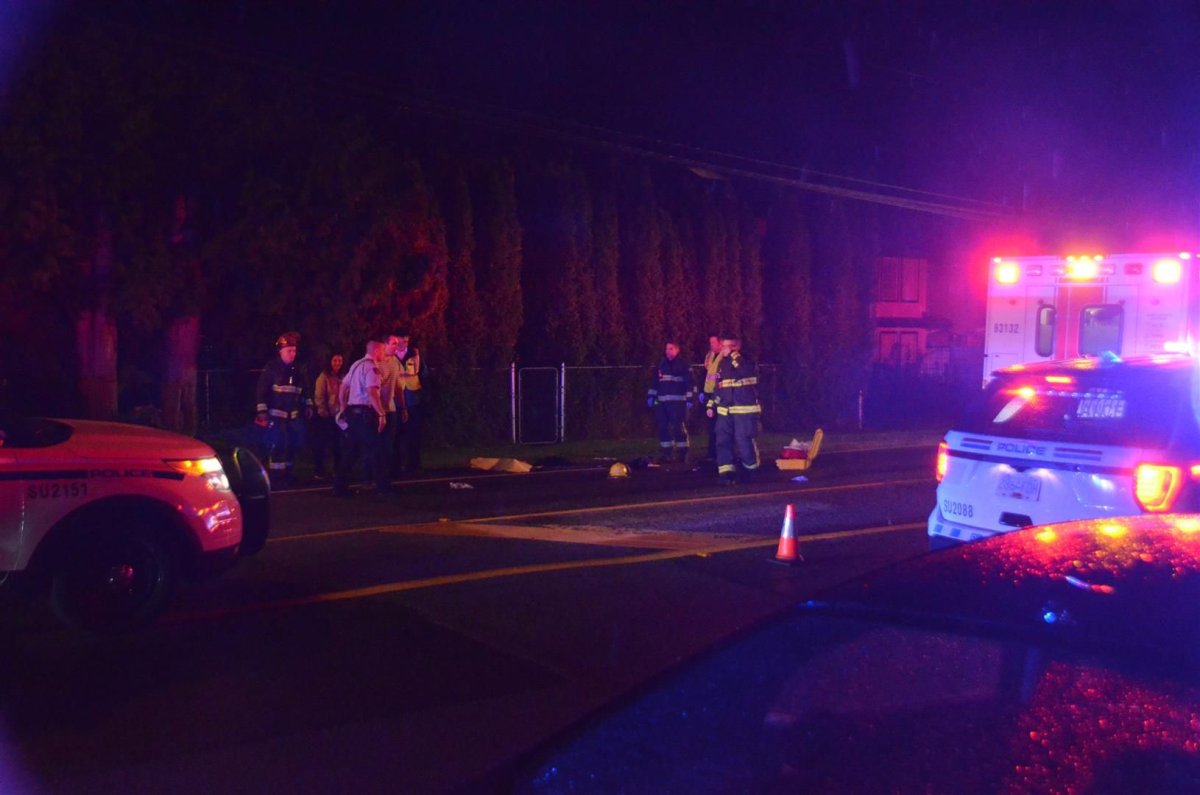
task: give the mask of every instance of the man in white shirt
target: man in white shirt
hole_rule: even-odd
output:
[[[383,446],[383,435],[387,426],[387,414],[382,400],[379,365],[387,354],[386,344],[372,339],[367,343],[365,356],[352,364],[342,383],[340,404],[343,410],[338,416],[348,424],[349,448],[343,456],[334,482],[334,493],[339,496],[349,496],[348,475],[356,460],[361,460],[364,476],[369,471],[374,473],[377,493],[385,494],[392,491],[388,463]]]

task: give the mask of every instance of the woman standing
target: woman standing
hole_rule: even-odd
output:
[[[317,376],[315,388],[315,401],[316,415],[312,432],[314,473],[314,478],[322,480],[329,478],[330,473],[326,468],[326,454],[332,452],[333,471],[336,472],[341,458],[341,434],[335,420],[339,410],[339,399],[343,377],[344,356],[335,353],[330,357],[327,367]]]

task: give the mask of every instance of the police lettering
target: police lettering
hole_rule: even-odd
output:
[[[1000,442],[996,446],[997,451],[1027,455],[1035,455],[1042,456],[1046,455],[1046,447],[1027,444],[1021,444]]]
[[[111,478],[134,477],[153,477],[153,471],[142,469],[96,469],[88,471],[88,478]]]

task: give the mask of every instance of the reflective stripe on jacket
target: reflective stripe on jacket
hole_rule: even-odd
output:
[[[260,375],[257,386],[257,398],[256,411],[260,413],[265,412],[270,416],[285,419],[297,419],[305,407],[311,407],[313,403],[307,380],[303,371],[294,363],[289,365],[277,358],[267,363]]]
[[[656,399],[660,402],[683,402],[690,401],[693,397],[693,384],[690,366],[678,356],[673,360],[663,358],[656,370],[650,387],[647,393],[648,397]]]

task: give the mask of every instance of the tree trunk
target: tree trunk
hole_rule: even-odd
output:
[[[162,396],[164,425],[167,429],[194,436],[197,430],[197,363],[200,334],[200,320],[196,314],[176,318],[170,322],[166,332],[166,347]]]
[[[77,347],[80,369],[80,389],[86,416],[94,419],[111,420],[117,417],[117,331],[116,324],[103,308],[82,311],[77,321]]]
[[[77,320],[76,334],[77,354],[79,359],[80,387],[85,415],[94,419],[111,420],[116,418],[118,405],[117,356],[117,329],[115,321],[107,311],[107,299],[113,256],[112,234],[102,214],[98,222],[97,238],[93,259],[81,263],[85,279],[90,283],[95,299],[94,307],[82,310]]]

